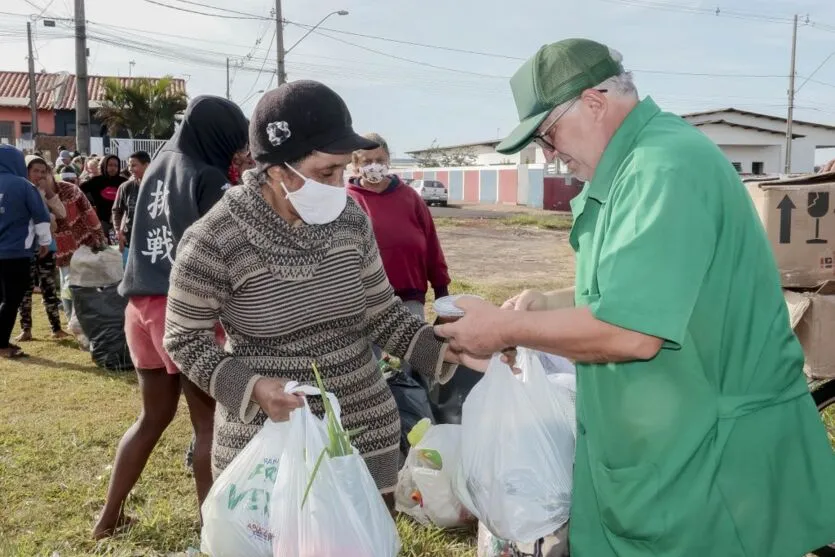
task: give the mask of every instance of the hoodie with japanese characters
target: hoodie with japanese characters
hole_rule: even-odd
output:
[[[227,176],[227,171],[234,154],[245,149],[248,139],[248,121],[239,107],[230,101],[216,96],[199,96],[192,100],[186,110],[182,123],[174,135],[157,154],[145,173],[136,203],[130,248],[124,278],[118,290],[125,297],[167,295],[171,268],[176,256],[176,248],[185,230],[210,210],[230,186]]]
[[[29,181],[23,153],[13,146],[2,144],[0,148],[0,260],[31,258],[36,246],[49,246],[52,241],[50,226],[51,221],[48,209],[36,187]]]

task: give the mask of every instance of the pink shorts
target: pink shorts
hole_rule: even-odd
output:
[[[158,295],[156,296],[136,296],[130,298],[125,315],[125,333],[131,357],[135,367],[142,370],[151,370],[164,369],[170,374],[179,374],[180,371],[164,349],[163,345],[167,300],[167,296]],[[215,339],[218,345],[224,346],[226,338],[222,326],[218,323],[215,329]]]
[[[131,357],[135,367],[142,370],[155,370],[165,368],[169,374],[178,374],[179,370],[163,348],[163,339],[165,328],[165,320],[167,296],[141,296],[131,297],[127,306],[125,316],[125,333]]]

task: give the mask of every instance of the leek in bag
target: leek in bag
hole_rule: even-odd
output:
[[[508,366],[501,362],[500,355],[494,356],[483,380],[475,386],[463,406],[462,427],[461,463],[453,481],[455,493],[465,506],[499,538],[516,542],[531,543],[554,532],[569,519],[576,425],[573,388],[550,381],[536,352],[520,349],[515,360],[522,373],[517,378]]]
[[[324,391],[318,371],[314,368],[320,388],[311,390],[324,395],[325,419],[321,420],[312,413],[306,397],[304,407],[291,413],[288,440],[280,462],[273,500],[273,529],[277,533],[273,546],[275,557],[395,557],[399,551],[400,544],[395,525],[363,459],[350,443],[349,435],[341,426],[339,406],[332,394]]]

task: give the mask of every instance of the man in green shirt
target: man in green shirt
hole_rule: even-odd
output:
[[[796,557],[835,540],[835,457],[804,380],[802,350],[791,329],[771,249],[752,203],[734,168],[715,144],[677,116],[661,111],[650,97],[641,101],[618,53],[590,40],[569,39],[542,48],[510,80],[521,123],[497,150],[514,153],[535,140],[550,160],[560,159],[587,186],[572,203],[575,222],[569,239],[576,253],[575,307],[557,309],[561,294],[523,293],[500,309],[480,300],[460,303],[467,315],[456,323],[438,327],[438,334],[449,338],[452,349],[484,356],[508,346],[526,346],[577,360],[577,441],[570,537],[572,557]]]

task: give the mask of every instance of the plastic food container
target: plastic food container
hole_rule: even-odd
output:
[[[456,305],[456,301],[466,298],[484,299],[479,296],[473,295],[450,295],[436,300],[433,305],[433,309],[438,316],[438,320],[440,324],[454,322],[463,317],[465,312]]]

